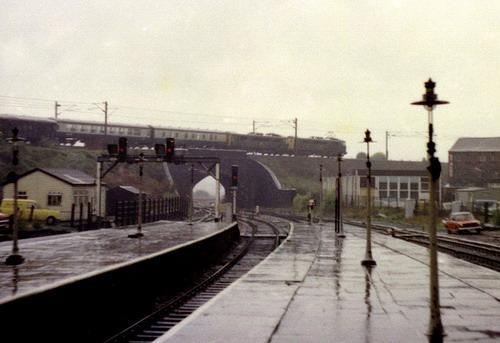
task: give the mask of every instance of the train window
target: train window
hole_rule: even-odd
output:
[[[120,127],[119,129],[118,127],[118,131],[120,134],[124,133],[124,128]]]
[[[72,130],[73,132],[77,130],[76,125],[72,125],[70,124],[68,125],[71,132]]]
[[[87,130],[87,129],[86,125],[81,125],[80,130],[82,132],[88,131]]]
[[[139,129],[134,129],[134,135],[140,136],[141,134]]]
[[[194,134],[192,134],[191,137],[192,139],[196,139],[196,135]]]
[[[186,138],[188,138],[188,134],[186,133],[184,133],[184,138],[188,139]]]
[[[205,140],[206,139],[206,135],[204,133],[202,136],[202,140]]]
[[[105,130],[104,126],[100,126],[100,132],[103,133],[105,132]]]
[[[174,136],[176,138],[180,137],[179,136],[179,134],[177,131]]]

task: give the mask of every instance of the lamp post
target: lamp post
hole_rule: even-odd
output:
[[[319,224],[322,225],[322,209],[324,209],[323,202],[323,164],[320,164],[319,167],[319,181],[320,185],[319,200]]]
[[[433,139],[433,108],[437,105],[447,104],[450,102],[438,100],[434,90],[436,83],[430,78],[425,84],[426,92],[423,96],[423,100],[410,103],[413,105],[423,105],[428,113],[428,136],[427,150],[429,162],[428,170],[430,174],[431,181],[430,190],[430,218],[429,237],[430,275],[430,317],[429,328],[427,333],[430,342],[442,342],[445,335],[441,319],[440,311],[439,290],[437,251],[436,218],[436,188],[439,181],[441,170],[441,166],[438,158],[434,156],[436,151]]]
[[[19,152],[18,147],[18,143],[25,140],[22,138],[18,137],[19,130],[15,127],[12,131],[12,137],[7,139],[8,142],[12,144],[12,159],[13,171],[8,175],[9,181],[13,181],[13,217],[12,221],[13,243],[12,254],[7,257],[5,261],[6,265],[18,265],[24,263],[24,258],[19,254],[18,239],[18,207],[17,203],[18,195],[18,184],[17,165],[19,164],[19,160],[18,156]]]
[[[376,261],[372,258],[371,241],[371,165],[369,148],[369,144],[372,142],[371,133],[368,129],[365,132],[365,136],[364,141],[367,145],[367,160],[366,165],[368,170],[367,179],[367,218],[366,241],[366,245],[365,258],[360,262],[364,266],[372,266],[376,265]]]
[[[338,167],[337,188],[337,201],[336,208],[337,212],[336,223],[338,225],[336,228],[337,237],[341,238],[345,238],[345,235],[343,229],[342,215],[341,208],[341,200],[342,196],[341,187],[341,175],[342,177],[341,169],[342,155],[338,153],[337,157]]]
[[[138,206],[138,210],[137,223],[138,221],[137,229],[137,233],[128,235],[129,238],[139,238],[145,236],[142,232],[142,215],[143,209],[142,204],[143,206],[142,195],[143,170],[144,154],[140,152],[138,161],[139,167],[139,189]]]

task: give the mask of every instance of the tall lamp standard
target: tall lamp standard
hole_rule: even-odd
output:
[[[371,241],[371,165],[369,149],[369,144],[372,142],[371,133],[368,129],[365,132],[365,136],[364,141],[367,145],[367,160],[366,165],[368,170],[367,179],[367,220],[366,241],[366,245],[365,258],[360,262],[364,266],[368,266],[368,267],[376,265],[376,261],[372,258]]]
[[[410,103],[413,105],[423,105],[428,112],[428,130],[429,140],[427,144],[427,150],[429,161],[429,165],[427,168],[430,174],[431,179],[430,196],[430,217],[429,238],[430,242],[429,246],[430,266],[430,319],[429,328],[427,333],[430,342],[442,342],[445,335],[441,319],[440,311],[439,290],[437,251],[436,222],[436,189],[440,176],[441,170],[441,166],[438,158],[434,156],[436,151],[433,139],[433,108],[437,105],[447,104],[450,102],[438,100],[434,90],[436,83],[430,78],[425,84],[426,92],[423,96],[423,100]]]
[[[9,181],[13,181],[13,214],[12,219],[13,243],[12,254],[7,257],[5,261],[6,265],[18,265],[24,263],[24,258],[19,254],[18,239],[18,207],[17,203],[18,195],[18,183],[17,166],[19,163],[19,156],[18,143],[25,140],[22,138],[18,137],[19,130],[15,127],[12,131],[12,137],[7,139],[8,142],[12,144],[12,157],[13,171],[8,175]]]
[[[338,225],[336,228],[337,237],[341,238],[345,238],[345,234],[344,234],[342,218],[341,205],[341,199],[342,195],[341,188],[341,175],[342,177],[341,169],[342,155],[338,153],[337,158],[338,165],[337,190],[337,202],[336,207],[337,213],[337,217],[336,219],[338,223]]]

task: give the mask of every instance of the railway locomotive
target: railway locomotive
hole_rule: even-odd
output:
[[[106,125],[102,123],[80,120],[58,119],[0,114],[0,130],[4,136],[9,136],[12,128],[17,127],[20,131],[21,136],[33,144],[53,143],[57,144],[74,145],[77,141],[92,149],[100,149],[108,143],[115,143],[120,136],[126,136],[130,147],[153,147],[155,143],[163,143],[167,137],[176,138],[176,146],[188,148],[207,148],[238,149],[256,153],[309,155],[334,156],[346,153],[345,142],[339,139],[303,138],[285,137],[273,134],[264,135],[260,134],[240,134],[231,132],[175,128],[147,125],[118,124],[114,123]]]

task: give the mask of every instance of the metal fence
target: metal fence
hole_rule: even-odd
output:
[[[188,201],[179,197],[168,197],[164,198],[150,198],[142,200],[142,222],[145,223],[161,220],[176,219],[181,219],[187,216],[189,204]],[[115,224],[118,226],[130,225],[137,224],[139,203],[138,201],[118,201],[115,205]]]

